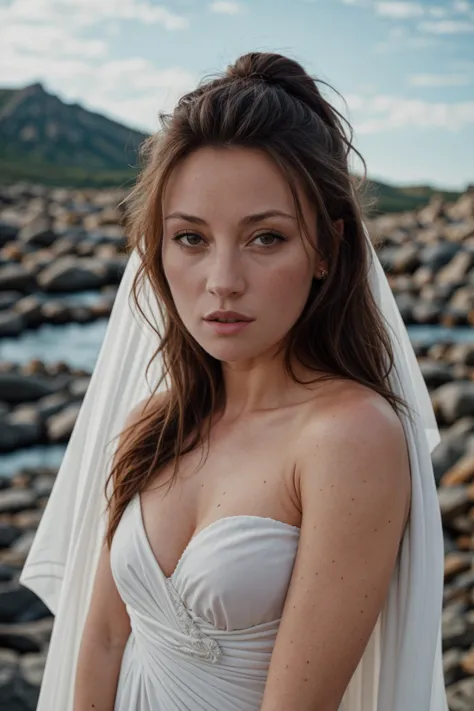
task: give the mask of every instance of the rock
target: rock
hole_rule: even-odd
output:
[[[0,625],[9,624],[17,622],[19,616],[36,602],[37,596],[29,589],[17,583],[0,583]]]
[[[459,553],[454,553],[452,554],[448,554],[445,558],[444,572],[445,582],[448,582],[460,574],[470,570],[473,560],[473,556],[468,553],[463,554]]]
[[[37,284],[35,279],[25,268],[22,264],[9,264],[0,267],[0,291],[11,290],[15,290],[24,293],[29,293],[37,289]]]
[[[453,487],[441,488],[438,493],[441,514],[444,525],[448,524],[456,517],[467,512],[471,507],[471,505],[466,488],[462,486]]]
[[[422,301],[418,300],[415,304],[412,311],[413,319],[416,323],[425,324],[437,324],[443,308],[443,303],[440,301]]]
[[[43,421],[48,418],[62,411],[71,401],[71,396],[64,392],[59,392],[51,395],[47,395],[36,402],[36,410]]]
[[[435,222],[444,215],[444,201],[442,196],[434,195],[426,206],[417,210],[417,218],[420,225],[429,225]]]
[[[474,454],[468,453],[445,473],[441,481],[441,486],[456,486],[462,484],[468,484],[474,482]]]
[[[25,654],[21,656],[19,661],[21,674],[26,682],[31,685],[38,688],[41,686],[42,679],[46,662],[47,654],[44,652],[40,654]]]
[[[10,524],[0,523],[0,548],[8,548],[18,539],[21,534],[20,529],[16,526],[8,525]],[[1,615],[1,605],[0,607],[0,617]]]
[[[41,313],[44,321],[54,324],[62,324],[70,322],[70,310],[69,306],[57,301],[51,301],[42,304]]]
[[[8,309],[14,306],[19,301],[22,296],[22,292],[12,291],[5,291],[0,293],[0,310]]]
[[[85,377],[81,378],[78,378],[71,383],[69,390],[72,396],[76,398],[83,399],[85,396],[90,383],[90,377]]]
[[[99,288],[107,282],[108,269],[106,264],[92,258],[60,257],[52,264],[37,275],[40,286],[46,291],[55,292],[67,291],[68,292]]]
[[[448,383],[438,388],[432,395],[432,401],[435,412],[447,425],[452,424],[462,417],[469,416],[474,416],[474,382],[466,381]]]
[[[15,240],[18,234],[19,230],[17,226],[0,221],[0,247],[11,241]]]
[[[423,358],[418,361],[424,380],[429,389],[441,386],[442,385],[453,380],[453,376],[450,368],[447,364],[431,360],[427,358]]]
[[[42,309],[42,303],[36,296],[30,295],[23,298],[15,305],[15,312],[19,315],[29,328],[33,328],[38,326],[43,322]]]
[[[38,621],[18,624],[0,625],[0,647],[4,647],[21,653],[36,652],[40,652],[45,644],[49,642],[54,620],[50,617]]]
[[[17,440],[15,447],[21,447],[31,445],[40,441],[42,437],[43,431],[41,419],[33,407],[29,406],[17,408],[12,412],[5,416],[0,422],[0,431],[5,434],[7,439],[12,437]],[[10,449],[4,450],[5,444],[3,437],[0,446],[0,451],[11,451]]]
[[[35,508],[36,506],[36,497],[34,492],[28,490],[14,489],[9,489],[7,490],[0,491],[0,514],[5,513],[14,513],[21,512],[26,509]]]
[[[80,403],[75,403],[68,406],[58,414],[48,418],[45,423],[49,441],[55,443],[65,442],[69,440],[77,418],[81,405]]]
[[[416,304],[416,299],[412,294],[406,293],[395,293],[394,296],[403,321],[407,325],[413,323],[413,310]]]
[[[470,343],[460,343],[450,346],[445,355],[447,360],[452,363],[462,363],[472,367],[474,367],[474,344]]]
[[[474,678],[469,678],[458,681],[447,689],[447,696],[449,711],[471,711],[474,707]]]
[[[474,260],[474,256],[470,253],[466,251],[461,251],[456,254],[450,262],[437,273],[436,277],[437,283],[452,283],[461,286],[463,285],[466,276],[473,264]]]
[[[54,262],[55,256],[50,250],[42,249],[43,250],[38,250],[29,254],[24,257],[22,263],[24,268],[36,279],[39,273]]]
[[[443,654],[443,667],[445,682],[446,686],[452,684],[462,676],[461,671],[462,650],[459,648],[452,648]]]
[[[19,404],[25,402],[31,402],[38,400],[46,395],[51,395],[58,390],[58,387],[44,378],[32,376],[28,377],[15,373],[0,373],[0,389],[3,401],[13,405]]]
[[[435,244],[425,246],[420,252],[419,258],[421,263],[435,272],[439,271],[443,267],[450,262],[452,258],[456,255],[461,248],[461,246],[452,242],[446,241],[442,241]]]
[[[21,229],[18,234],[18,239],[29,244],[40,247],[49,247],[56,241],[56,235],[52,227],[52,221],[47,217],[41,216],[35,218]]]
[[[15,337],[22,333],[27,328],[27,322],[21,315],[10,309],[0,311],[0,337]]]

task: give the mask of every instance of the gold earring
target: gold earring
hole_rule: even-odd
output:
[[[320,274],[320,278],[321,280],[325,280],[327,278],[328,274],[327,270],[326,269],[322,269]]]

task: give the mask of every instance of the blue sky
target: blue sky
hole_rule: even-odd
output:
[[[423,183],[442,188],[463,189],[474,180],[474,0],[439,0],[411,2],[356,0],[170,0],[163,3],[153,0],[0,0],[0,73],[2,86],[21,86],[40,80],[47,90],[130,125],[152,131],[158,126],[157,111],[170,110],[179,96],[194,87],[202,76],[225,69],[238,55],[248,51],[276,51],[298,59],[311,74],[328,82],[345,98],[346,105],[323,85],[322,92],[353,124],[355,145],[366,159],[369,177],[398,185]],[[357,173],[361,166],[355,158],[353,168]]]

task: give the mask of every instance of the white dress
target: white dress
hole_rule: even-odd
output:
[[[164,575],[151,549],[143,523],[139,496],[136,495],[125,510],[113,539],[110,558],[112,571],[118,590],[126,605],[131,622],[132,631],[125,647],[120,673],[114,711],[256,711],[260,708],[272,652],[289,584],[299,540],[299,528],[274,519],[248,515],[221,518],[198,532],[191,540],[170,578]]]

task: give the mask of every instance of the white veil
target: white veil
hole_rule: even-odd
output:
[[[72,711],[75,672],[82,631],[87,613],[101,544],[105,528],[105,481],[110,469],[114,449],[108,443],[122,430],[128,411],[154,389],[145,381],[145,369],[157,345],[155,335],[143,321],[129,297],[132,281],[139,264],[139,255],[132,252],[118,291],[99,356],[54,486],[20,578],[20,583],[34,591],[54,613],[55,619],[37,711]],[[440,512],[430,454],[439,442],[439,433],[429,396],[407,333],[385,275],[366,231],[372,257],[368,276],[371,289],[387,324],[394,349],[396,370],[389,377],[393,391],[402,396],[416,413],[414,420],[403,419],[409,449],[412,478],[412,503],[410,520],[403,539],[384,608],[343,699],[343,711],[447,711],[441,652],[441,620],[444,566],[444,550]],[[142,307],[159,324],[160,318],[147,282],[139,297]],[[160,363],[155,363],[149,371],[149,382],[156,383],[160,375]]]

